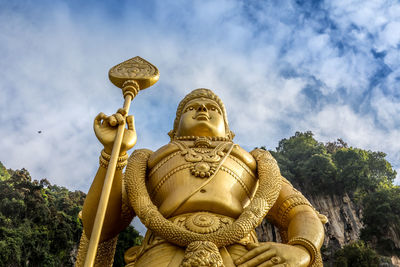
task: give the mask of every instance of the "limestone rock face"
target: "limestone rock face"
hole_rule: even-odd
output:
[[[361,221],[362,215],[361,209],[351,200],[346,193],[343,197],[332,195],[315,196],[311,195],[307,196],[312,205],[321,213],[328,217],[329,222],[324,225],[325,231],[325,235],[323,256],[328,257],[334,254],[335,251],[348,244],[359,239],[361,228],[362,230],[363,225]]]
[[[362,226],[361,217],[361,209],[354,203],[350,199],[347,194],[343,197],[326,195],[320,196],[306,195],[307,198],[318,211],[328,217],[329,222],[325,226],[325,235],[324,246],[328,249],[322,253],[329,255],[338,249],[352,241],[358,240]],[[256,232],[260,241],[273,241],[280,242],[281,239],[277,228],[272,225],[265,219],[260,226],[256,230]]]
[[[358,240],[362,226],[361,217],[362,216],[360,208],[354,203],[351,200],[346,193],[346,196],[340,197],[335,195],[331,196],[327,195],[318,197],[312,196],[308,198],[312,205],[321,213],[327,216],[329,221],[325,226],[325,238],[324,245],[328,246],[336,242],[340,247],[353,241]]]
[[[275,226],[271,224],[265,219],[264,219],[262,223],[255,229],[259,241],[262,242],[266,242],[270,241],[275,242],[281,242],[281,238],[278,230]]]
[[[325,231],[325,237],[323,249],[321,250],[323,258],[329,261],[323,265],[330,266],[329,260],[334,253],[343,246],[359,239],[360,233],[363,226],[361,219],[362,217],[362,209],[352,201],[346,193],[343,197],[336,195],[317,195],[307,194],[306,190],[299,189],[301,191],[315,208],[317,210],[328,218],[329,222],[324,225]],[[260,226],[255,229],[258,237],[261,242],[271,241],[276,242],[282,242],[277,228],[264,219]],[[388,235],[395,242],[396,246],[400,246],[400,238],[393,229]],[[387,266],[400,266],[400,261],[398,257],[394,256],[392,258],[392,265],[390,264],[384,265]]]

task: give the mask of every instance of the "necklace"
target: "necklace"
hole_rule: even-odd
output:
[[[214,141],[231,141],[231,139],[227,137],[213,136],[178,136],[174,138],[174,140],[187,141],[205,140]]]
[[[193,163],[190,169],[191,174],[196,177],[203,178],[208,178],[214,174],[217,168],[218,164],[221,160],[225,153],[223,152],[226,147],[231,142],[222,142],[217,145],[213,150],[211,147],[211,140],[205,137],[195,137],[194,143],[195,147],[190,147],[181,140],[174,141],[175,144],[177,144],[181,151],[181,155],[184,156],[185,161],[189,163]]]

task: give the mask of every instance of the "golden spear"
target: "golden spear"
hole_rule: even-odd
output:
[[[159,72],[157,68],[147,61],[139,57],[135,57],[117,65],[110,69],[109,74],[110,81],[116,86],[122,89],[124,100],[123,108],[125,111],[124,119],[128,115],[130,104],[139,91],[151,86],[157,82],[159,78]],[[112,186],[117,163],[122,142],[125,125],[125,119],[123,123],[118,125],[117,133],[114,142],[111,155],[104,182],[100,199],[98,206],[89,245],[85,260],[84,267],[92,267],[94,263],[101,232]]]

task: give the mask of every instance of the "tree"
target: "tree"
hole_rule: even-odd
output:
[[[385,159],[386,154],[382,152],[374,152],[357,148],[348,147],[347,143],[340,139],[334,142],[329,142],[325,144],[321,143],[314,139],[312,132],[296,132],[296,134],[288,139],[282,139],[275,151],[270,151],[278,162],[282,175],[302,188],[308,188],[307,192],[319,194],[342,194],[346,193],[353,197],[357,195],[360,199],[363,195],[373,192],[382,187],[390,187],[396,177],[396,173],[389,162]]]
[[[328,141],[325,145],[325,147],[328,153],[332,154],[336,152],[338,149],[347,148],[348,146],[348,144],[340,138],[338,138],[337,141],[329,142]]]
[[[143,237],[139,235],[138,231],[135,230],[134,227],[130,226],[127,228],[119,234],[118,239],[117,245],[113,266],[116,267],[121,267],[125,265],[124,260],[124,254],[126,250],[134,246],[140,245],[142,241]]]
[[[294,136],[280,141],[276,151],[270,151],[278,162],[282,175],[301,187],[304,193],[323,194],[336,194],[340,195],[347,194],[363,208],[363,215],[362,220],[364,224],[361,235],[362,240],[368,243],[380,253],[386,255],[400,254],[400,249],[394,243],[390,236],[400,235],[400,190],[398,186],[394,186],[393,182],[396,176],[396,172],[385,158],[386,154],[382,152],[376,152],[350,147],[341,139],[323,144],[315,140],[311,132],[301,133],[297,131]],[[349,253],[356,250],[360,253],[369,250],[358,243],[350,247],[346,248]]]
[[[338,171],[337,182],[342,186],[344,191],[352,194],[356,192],[363,194],[373,192],[382,187],[390,186],[393,182],[396,176],[396,171],[393,170],[391,164],[385,160],[386,154],[382,152],[376,152],[368,151],[356,148],[340,148],[332,156]]]
[[[10,176],[6,169],[4,165],[0,162],[0,179],[1,181],[6,180],[10,178]]]
[[[332,192],[332,189],[337,188],[336,184],[337,168],[329,155],[325,153],[311,155],[310,159],[305,160],[303,164],[300,165],[299,170],[299,176],[303,184],[310,187],[310,193],[327,192]]]
[[[272,151],[271,152],[278,162],[281,170],[282,175],[291,181],[296,182],[302,185],[305,185],[305,183],[309,183],[309,179],[305,179],[304,180],[305,176],[303,172],[306,168],[307,161],[314,155],[323,155],[326,151],[323,145],[315,140],[313,136],[312,132],[308,132],[302,133],[297,131],[294,136],[293,136],[288,139],[282,139],[279,143],[278,147],[276,148],[276,152]],[[314,163],[308,162],[309,165]]]
[[[394,186],[389,188],[383,188],[364,197],[362,201],[363,207],[363,215],[362,219],[364,226],[361,232],[361,239],[371,243],[381,254],[390,256],[391,255],[396,254],[400,256],[400,248],[398,248],[390,236],[394,234],[395,235],[400,236],[400,186]]]
[[[73,259],[70,254],[76,246],[82,231],[82,227],[78,219],[78,213],[82,207],[85,194],[79,191],[71,192],[65,188],[50,184],[47,180],[33,181],[27,170],[23,169],[18,171],[6,170],[8,174],[8,179],[0,179],[0,221],[0,266],[73,266]],[[2,168],[3,178],[7,176]]]
[[[334,256],[334,266],[341,267],[378,267],[380,262],[378,254],[374,250],[369,247],[362,241],[358,241],[351,244],[345,246],[341,249],[336,252]]]
[[[66,188],[51,184],[47,179],[33,180],[27,170],[8,170],[0,163],[0,266],[12,267],[27,266],[74,266],[75,255],[82,231],[82,226],[78,216],[82,208],[83,202],[86,195],[80,191],[71,192]],[[142,238],[134,227],[130,226],[120,234],[117,247],[114,266],[123,266],[123,255],[125,250],[130,247],[141,243]]]

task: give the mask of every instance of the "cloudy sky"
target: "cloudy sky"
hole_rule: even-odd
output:
[[[299,1],[110,1],[2,1],[0,6],[0,160],[6,167],[16,169],[27,167],[34,179],[47,178],[50,182],[86,192],[95,173],[101,148],[93,134],[92,120],[98,112],[114,113],[123,103],[121,92],[108,81],[107,73],[111,67],[127,59],[139,55],[157,66],[161,72],[160,81],[156,85],[140,93],[131,105],[131,114],[135,115],[138,138],[137,148],[156,149],[169,141],[167,132],[171,129],[177,104],[182,97],[193,89],[201,87],[213,89],[225,102],[231,127],[236,134],[235,141],[248,150],[264,145],[273,150],[282,138],[290,137],[297,131],[311,130],[319,141],[326,142],[341,138],[354,147],[386,152],[388,159],[400,173],[400,1],[367,1],[361,0]]]

